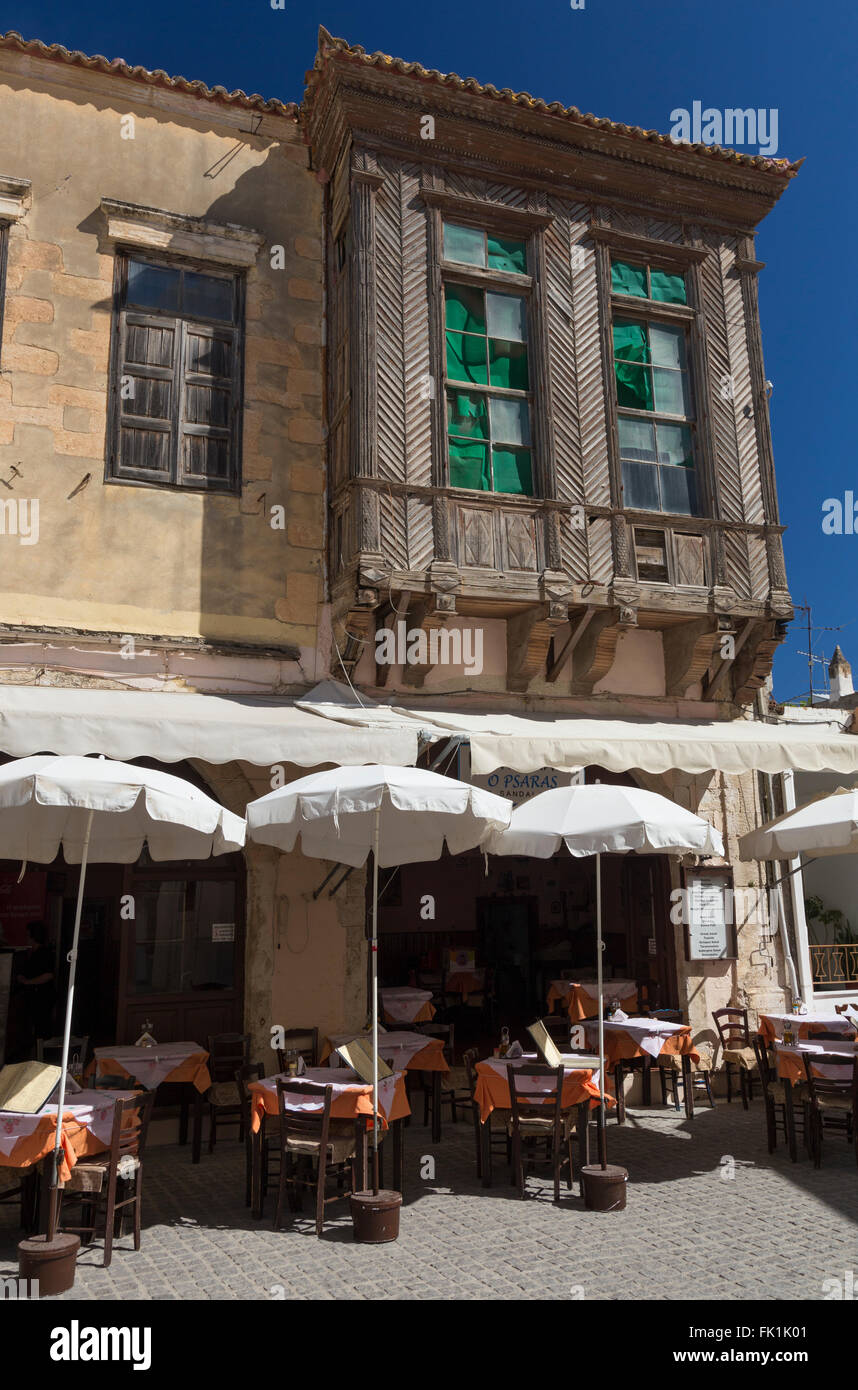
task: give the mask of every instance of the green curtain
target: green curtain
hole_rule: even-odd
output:
[[[524,242],[496,237],[488,233],[488,264],[489,268],[516,273],[526,273],[527,269],[526,260],[526,246]]]
[[[488,339],[490,385],[511,389],[524,390],[529,389],[529,376],[526,344],[498,339]]]
[[[656,301],[683,304],[687,304],[686,288],[684,276],[656,270],[650,270],[651,298]]]
[[[533,496],[532,463],[530,450],[517,450],[495,446],[493,450],[493,462],[494,492]]]
[[[452,330],[486,334],[486,324],[484,294],[482,290],[460,285],[448,284],[445,287],[445,315],[446,327]]]
[[[488,459],[488,445],[470,440],[452,438],[448,439],[449,451],[450,485],[456,487],[490,491],[491,487]]]
[[[489,380],[486,363],[486,338],[448,331],[446,335],[447,349],[447,375],[450,380],[470,382],[486,385]]]
[[[482,438],[488,438],[488,415],[485,396],[457,391],[448,391],[448,429],[451,434]]]
[[[611,273],[612,291],[617,293],[647,298],[646,268],[629,264],[618,260],[611,260]]]

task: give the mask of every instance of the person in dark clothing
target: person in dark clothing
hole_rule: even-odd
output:
[[[17,963],[17,983],[21,997],[21,1002],[28,1015],[32,1033],[37,1039],[52,1036],[55,995],[54,961],[52,953],[46,944],[46,926],[40,922],[30,922],[27,927],[28,939],[28,948]]]

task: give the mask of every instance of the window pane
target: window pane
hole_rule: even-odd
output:
[[[493,397],[490,402],[491,432],[493,441],[511,444],[530,445],[529,426],[529,414],[527,401]]]
[[[658,453],[658,463],[686,467],[694,467],[690,430],[684,426],[659,423],[657,427]]]
[[[631,265],[622,261],[612,260],[611,267],[612,292],[645,297],[647,296],[645,267]]]
[[[655,301],[685,304],[687,301],[685,279],[682,275],[671,274],[663,271],[651,270],[650,274],[651,298]]]
[[[486,398],[482,394],[454,391],[449,391],[447,395],[447,407],[448,429],[450,434],[488,439],[488,419]]]
[[[526,302],[523,297],[497,293],[486,292],[486,307],[487,329],[489,336],[525,343],[527,336]]]
[[[128,303],[166,311],[178,312],[179,298],[180,271],[165,267],[160,267],[129,259],[127,299]]]
[[[486,323],[483,290],[448,283],[445,287],[445,301],[446,327],[453,330],[480,333],[486,333]]]
[[[489,234],[487,239],[488,247],[488,268],[517,273],[526,273],[526,246],[524,242],[496,237]]]
[[[618,422],[620,453],[623,458],[643,462],[656,462],[656,455],[653,425],[647,422],[619,415]]]
[[[666,512],[688,515],[695,514],[697,510],[696,485],[696,476],[693,469],[672,467],[659,467],[663,505],[662,509]]]
[[[484,231],[445,222],[443,239],[445,259],[456,262],[486,267],[486,248]]]
[[[686,376],[683,372],[655,368],[653,372],[654,382],[655,410],[660,413],[684,416],[689,415]]]
[[[649,324],[649,338],[652,364],[666,367],[685,368],[685,351],[684,332],[681,328],[657,324]]]
[[[527,390],[529,386],[527,347],[522,343],[489,339],[490,385],[519,390]]]
[[[183,312],[188,315],[231,321],[233,316],[233,281],[188,271],[184,275]]]
[[[624,503],[625,507],[653,511],[659,511],[657,468],[651,465],[624,461],[622,466]]]
[[[533,495],[531,455],[529,451],[498,448],[493,448],[493,459],[494,491],[523,495]]]
[[[471,441],[449,438],[450,482],[451,487],[469,488],[488,491],[490,487],[488,464],[488,445]]]
[[[453,381],[468,381],[479,384],[487,384],[486,349],[486,338],[455,332],[447,332],[447,375]]]
[[[615,373],[618,405],[643,410],[652,410],[652,388],[650,368],[617,361],[615,365]]]
[[[646,325],[622,320],[616,320],[613,326],[614,357],[623,360],[643,363],[649,360]]]

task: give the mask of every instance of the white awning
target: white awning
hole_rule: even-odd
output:
[[[190,758],[218,765],[234,760],[265,766],[287,762],[304,767],[382,763],[407,766],[417,762],[418,738],[414,721],[402,718],[396,727],[380,728],[369,722],[362,727],[324,720],[292,703],[251,697],[50,687],[0,686],[0,750],[17,758],[41,752],[84,755],[100,753],[121,761],[146,756],[168,764]]]
[[[472,774],[486,774],[503,765],[527,773],[546,766],[566,771],[593,764],[618,773],[636,768],[654,774],[677,768],[696,775],[714,770],[729,773],[759,770],[773,773],[788,770],[817,771],[829,770],[858,776],[858,737],[843,733],[837,722],[816,724],[800,721],[768,724],[753,720],[666,722],[612,719],[564,719],[548,715],[529,717],[500,714],[443,713],[433,709],[427,715],[435,726],[469,737]],[[418,717],[414,710],[401,711],[412,719]]]

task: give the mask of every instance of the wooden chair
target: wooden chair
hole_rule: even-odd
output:
[[[457,1107],[467,1108],[471,1100],[467,1074],[464,1065],[457,1067],[455,1063],[455,1024],[437,1024],[433,1022],[421,1024],[420,1031],[428,1036],[442,1038],[444,1046],[444,1054],[450,1070],[440,1076],[440,1106],[442,1111],[445,1104],[450,1104],[452,1122],[458,1122]],[[434,1113],[434,1102],[433,1073],[423,1072],[420,1077],[424,1095],[424,1106],[423,1125],[429,1125]]]
[[[309,1083],[298,1085],[278,1077],[277,1086],[280,1135],[280,1172],[274,1229],[280,1230],[283,1202],[289,1187],[295,1199],[289,1202],[292,1210],[300,1210],[300,1191],[306,1187],[316,1187],[316,1236],[322,1237],[325,1203],[345,1198],[350,1192],[342,1190],[346,1165],[352,1165],[352,1190],[357,1190],[355,1125],[353,1121],[331,1119],[333,1087]],[[311,1112],[287,1109],[290,1096],[304,1102],[313,1095],[322,1100],[322,1110]],[[325,1197],[328,1176],[336,1176],[338,1188],[336,1195]],[[299,1171],[308,1161],[311,1169],[309,1178]],[[315,1177],[311,1171],[315,1164]]]
[[[209,1111],[209,1135],[208,1152],[212,1153],[215,1146],[218,1128],[238,1126],[238,1140],[243,1143],[245,1136],[245,1114],[235,1076],[236,1071],[249,1063],[250,1034],[225,1033],[208,1036],[206,1045],[209,1055],[209,1071],[213,1081],[205,1097]]]
[[[107,1154],[84,1159],[75,1164],[69,1181],[60,1190],[58,1224],[62,1230],[83,1234],[86,1238],[84,1244],[90,1244],[97,1228],[100,1205],[104,1207],[104,1268],[111,1264],[117,1213],[121,1213],[133,1205],[133,1234],[135,1252],[141,1247],[141,1222],[143,1158],[155,1092],[150,1091],[142,1095],[120,1099],[115,1101],[110,1148]],[[90,1219],[80,1226],[68,1226],[62,1220],[63,1204],[71,1198],[78,1198]],[[116,1200],[119,1181],[133,1185],[132,1195]]]
[[[488,1156],[490,1166],[494,1154],[502,1151],[508,1165],[511,1160],[511,1137],[509,1127],[511,1109],[494,1109],[484,1124],[481,1122],[479,1106],[476,1101],[476,1090],[477,1082],[476,1063],[479,1055],[478,1049],[474,1048],[463,1053],[463,1062],[468,1080],[468,1086],[471,1098],[474,1130],[477,1177],[488,1185],[490,1175],[483,1171],[483,1153],[482,1146],[483,1136],[487,1133],[489,1152]]]
[[[855,1144],[856,1161],[858,1161],[858,1057],[853,1060],[851,1077],[843,1080],[817,1077],[813,1075],[813,1066],[821,1061],[820,1057],[805,1053],[804,1060],[807,1081],[810,1147],[815,1169],[821,1167],[823,1135],[826,1128],[843,1133],[847,1141]]]
[[[63,1037],[52,1037],[50,1039],[36,1039],[37,1061],[49,1063],[60,1066],[62,1058]],[[86,1063],[89,1046],[89,1035],[78,1036],[71,1036],[69,1040],[69,1065],[71,1066],[73,1059],[77,1057],[81,1071]]]
[[[722,1050],[726,1076],[728,1104],[732,1102],[732,1066],[738,1068],[743,1109],[748,1109],[748,1101],[753,1098],[752,1076],[756,1065],[756,1056],[751,1038],[748,1021],[748,1011],[738,1007],[729,1006],[712,1012]]]
[[[790,1148],[790,1156],[796,1161],[795,1145],[789,1131],[787,1114],[786,1084],[779,1080],[770,1063],[767,1045],[761,1034],[756,1034],[752,1040],[763,1091],[766,1119],[768,1153],[776,1150],[779,1127]],[[807,1104],[808,1092],[804,1082],[791,1087],[793,1111],[796,1124],[801,1130],[806,1143],[809,1139]]]
[[[246,1153],[246,1176],[245,1205],[249,1207],[252,1203],[253,1133],[251,1115],[251,1093],[248,1088],[248,1082],[264,1079],[264,1063],[258,1062],[246,1064],[235,1071],[235,1080],[244,1114],[244,1130]],[[260,1141],[262,1148],[261,1176],[264,1196],[269,1172],[268,1153],[277,1137],[271,1124],[266,1127],[265,1121],[273,1118],[266,1115],[262,1117]],[[279,1146],[275,1150],[279,1155]]]
[[[554,1014],[543,1017],[542,1022],[554,1043],[561,1052],[568,1052],[570,1048],[570,1022],[565,1010],[562,1014]]]
[[[317,1067],[319,1053],[318,1028],[312,1028],[293,1028],[284,1031],[284,1046],[277,1049],[278,1066],[281,1073],[285,1072],[288,1051],[299,1053],[307,1067]]]
[[[533,1150],[544,1143],[547,1147],[547,1161],[552,1166],[555,1204],[559,1202],[561,1170],[564,1166],[568,1167],[567,1185],[571,1191],[573,1183],[572,1136],[572,1115],[562,1111],[563,1066],[554,1069],[539,1064],[525,1067],[506,1067],[511,1101],[510,1129],[512,1141],[513,1182],[517,1182],[520,1199],[525,1197],[525,1146]],[[548,1078],[553,1078],[553,1086],[547,1088],[532,1084],[538,1079],[543,1082]],[[527,1161],[533,1167],[539,1160],[533,1151]]]
[[[684,1087],[685,1080],[681,1055],[675,1054],[661,1055],[657,1060],[663,1103],[668,1104],[668,1093],[670,1093],[676,1111],[680,1111],[680,1088]],[[690,1061],[691,1080],[693,1086],[704,1089],[711,1108],[716,1108],[711,1086],[711,1074],[714,1063],[713,1047],[711,1043],[702,1042],[694,1045],[700,1059],[697,1063]]]

